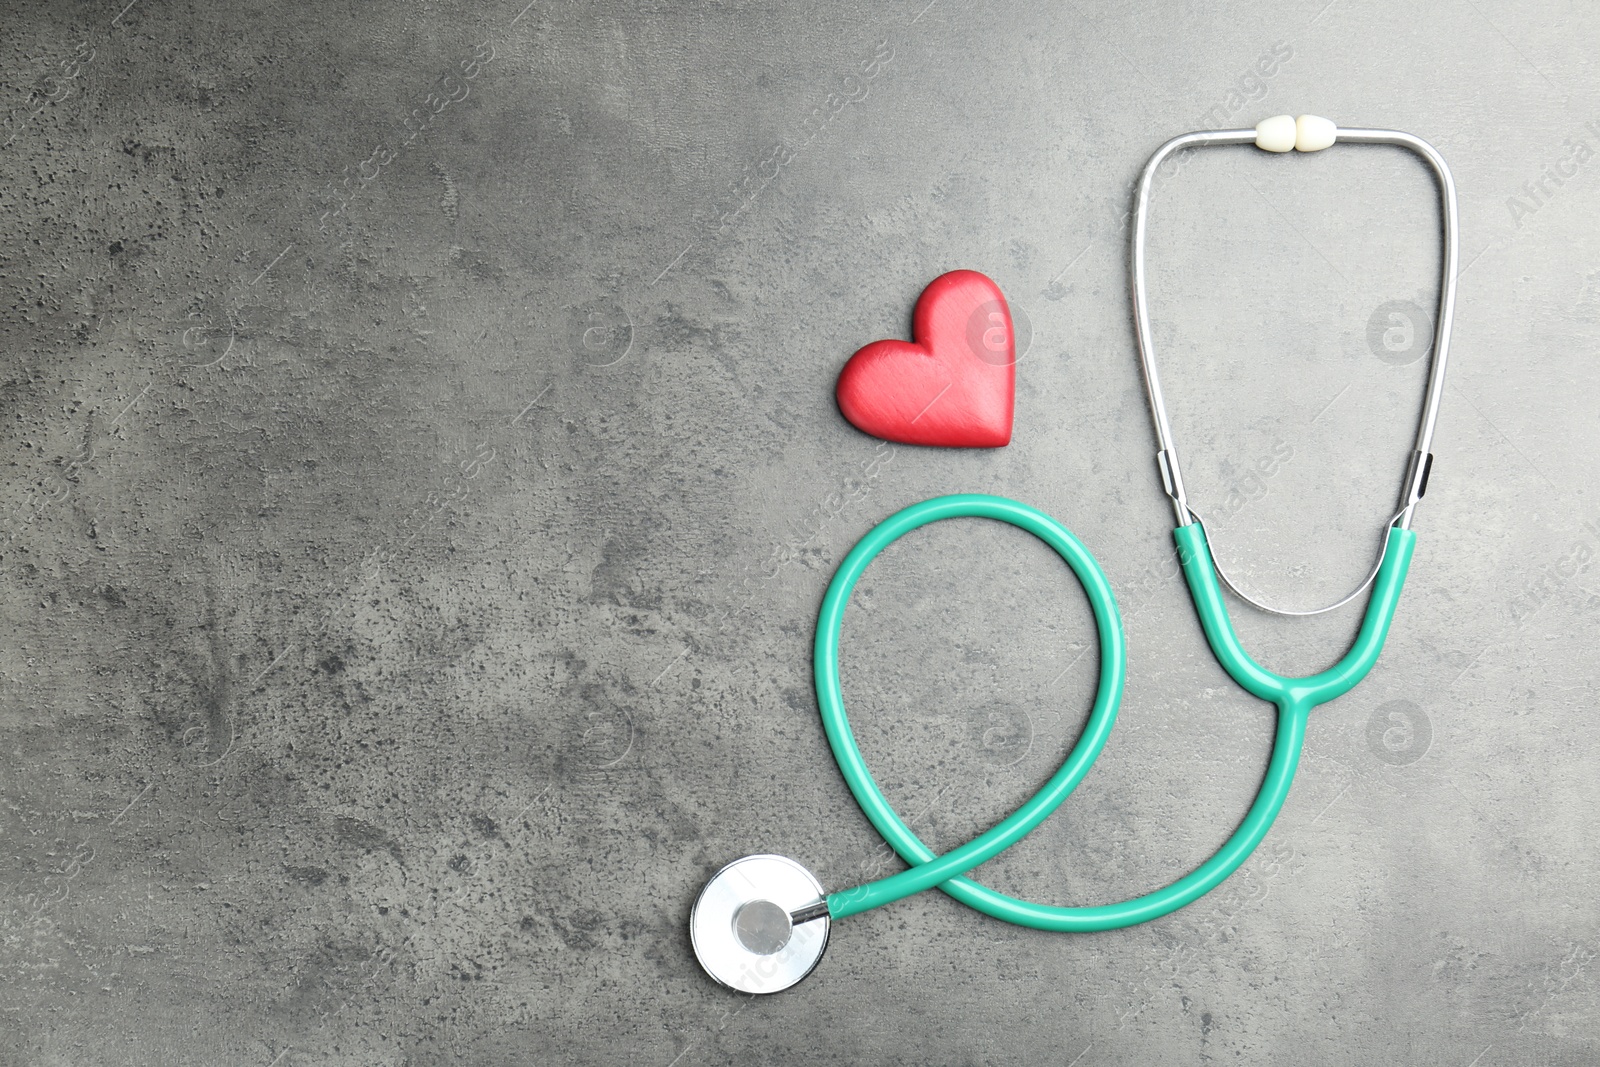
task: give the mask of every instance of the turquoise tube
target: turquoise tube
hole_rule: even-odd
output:
[[[1382,650],[1414,550],[1415,536],[1410,530],[1392,529],[1361,628],[1351,649],[1334,667],[1307,678],[1286,678],[1261,668],[1241,646],[1231,624],[1202,527],[1196,522],[1173,531],[1185,575],[1206,637],[1221,665],[1245,690],[1278,706],[1278,726],[1265,779],[1242,823],[1219,851],[1197,869],[1158,891],[1116,904],[1086,907],[1058,907],[1017,900],[968,879],[962,874],[1016,843],[1054,810],[1082,778],[1110,735],[1125,679],[1125,651],[1115,599],[1102,571],[1078,540],[1052,518],[1025,505],[998,497],[972,494],[936,498],[896,513],[868,534],[843,561],[824,598],[816,638],[814,662],[819,705],[830,745],[850,790],[875,828],[911,867],[904,872],[827,896],[829,914],[836,919],[869,910],[936,885],[950,896],[992,917],[1037,929],[1087,931],[1120,928],[1157,918],[1189,903],[1218,885],[1244,862],[1264,838],[1287,797],[1311,709],[1345,693],[1369,673]],[[848,723],[839,680],[838,648],[845,608],[858,578],[888,543],[923,524],[957,516],[982,516],[1009,522],[1041,537],[1066,560],[1083,583],[1095,616],[1101,644],[1101,683],[1086,728],[1060,769],[1037,794],[995,827],[941,857],[932,852],[890,807],[867,767]]]
[[[815,646],[814,669],[823,722],[833,754],[855,798],[878,831],[913,867],[905,872],[827,897],[830,914],[836,917],[867,910],[939,884],[959,897],[962,886],[991,892],[958,875],[1008,848],[1042,822],[1080,782],[1110,735],[1125,683],[1126,655],[1120,617],[1109,581],[1092,555],[1073,534],[1053,518],[1026,505],[993,495],[963,494],[931,499],[897,512],[869,532],[843,560],[824,598]],[[838,665],[838,649],[845,608],[857,581],[869,563],[890,543],[919,526],[952,517],[984,517],[1006,522],[1038,536],[1063,558],[1086,589],[1100,641],[1100,682],[1086,728],[1062,765],[1041,790],[995,827],[942,857],[935,857],[900,819],[877,786],[855,740],[843,704]]]

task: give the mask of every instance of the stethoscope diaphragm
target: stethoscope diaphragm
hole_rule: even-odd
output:
[[[788,857],[767,854],[744,857],[727,865],[708,881],[694,904],[690,921],[691,942],[705,972],[722,984],[745,993],[775,993],[798,983],[814,969],[826,949],[830,928],[821,883],[805,868]]]

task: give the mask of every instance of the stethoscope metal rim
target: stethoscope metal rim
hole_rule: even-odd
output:
[[[1411,150],[1429,164],[1440,185],[1443,222],[1440,299],[1427,388],[1414,446],[1403,481],[1400,508],[1385,526],[1409,529],[1415,508],[1426,489],[1432,459],[1431,446],[1443,391],[1456,294],[1459,249],[1457,196],[1451,171],[1440,153],[1426,141],[1403,131],[1338,127],[1336,142],[1395,145]],[[1173,432],[1164,401],[1149,318],[1144,250],[1150,189],[1160,165],[1175,152],[1192,146],[1251,145],[1257,141],[1256,129],[1197,131],[1172,138],[1157,149],[1143,169],[1137,188],[1133,219],[1131,272],[1136,340],[1159,447],[1156,459],[1163,483],[1179,527],[1204,520],[1187,502]],[[1378,558],[1364,580],[1347,595],[1329,606],[1307,611],[1279,609],[1247,596],[1216,564],[1219,579],[1233,593],[1260,610],[1283,616],[1308,616],[1328,612],[1351,602],[1373,582],[1381,567],[1389,539],[1385,536]]]
[[[814,908],[826,899],[822,885],[810,871],[793,859],[775,854],[759,854],[739,858],[720,869],[705,885],[690,911],[690,940],[703,970],[720,984],[744,993],[765,994],[780,992],[803,980],[819,964],[827,945],[832,924],[824,909],[820,916],[792,926],[786,943],[776,952],[758,953],[743,945],[734,929],[742,906],[769,901],[790,914]]]

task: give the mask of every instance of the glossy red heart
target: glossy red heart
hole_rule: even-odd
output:
[[[998,286],[984,274],[960,269],[935,278],[918,298],[913,319],[913,342],[880,339],[854,353],[839,375],[836,392],[839,408],[847,420],[867,434],[899,443],[953,447],[999,447],[1010,443],[1013,421],[1016,359],[1010,311]]]

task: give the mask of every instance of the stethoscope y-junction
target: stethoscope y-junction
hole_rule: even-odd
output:
[[[1063,908],[1011,898],[964,876],[1020,840],[1050,815],[1081,781],[1109,738],[1123,692],[1127,662],[1120,616],[1109,581],[1087,548],[1061,523],[1028,505],[995,496],[968,493],[929,499],[890,516],[865,536],[840,564],[823,599],[814,646],[815,681],[823,725],[843,778],[871,823],[908,865],[908,870],[831,894],[802,866],[787,857],[757,854],[731,863],[712,876],[693,907],[690,924],[694,950],[707,973],[726,986],[749,993],[773,993],[797,983],[817,966],[834,922],[934,887],[993,918],[1041,930],[1094,931],[1125,927],[1160,917],[1201,897],[1233,873],[1262,841],[1286,800],[1312,709],[1345,694],[1373,669],[1392,623],[1416,543],[1411,520],[1427,486],[1450,337],[1458,254],[1456,195],[1450,171],[1438,151],[1417,136],[1393,130],[1336,127],[1325,118],[1277,116],[1249,129],[1191,132],[1165,142],[1147,162],[1138,185],[1133,216],[1131,279],[1136,337],[1157,439],[1156,463],[1177,524],[1173,534],[1184,575],[1208,644],[1226,672],[1246,691],[1277,706],[1277,729],[1265,778],[1242,823],[1212,858],[1165,888],[1117,904]],[[1150,191],[1158,169],[1173,153],[1190,148],[1253,144],[1267,152],[1318,151],[1337,143],[1396,145],[1420,155],[1438,179],[1443,219],[1443,255],[1438,320],[1420,425],[1380,553],[1367,578],[1350,595],[1319,611],[1333,610],[1371,588],[1364,617],[1353,645],[1333,667],[1308,677],[1290,678],[1262,668],[1240,645],[1224,601],[1223,586],[1263,610],[1299,615],[1250,601],[1217,569],[1201,519],[1186,497],[1175,439],[1165,406],[1149,321],[1144,249]],[[1036,794],[990,830],[943,855],[935,854],[893,809],[870,773],[851,729],[841,690],[838,653],[845,608],[858,580],[882,549],[912,530],[943,519],[971,516],[998,520],[1028,531],[1051,547],[1079,579],[1088,597],[1098,634],[1100,679],[1087,724],[1062,765]]]

